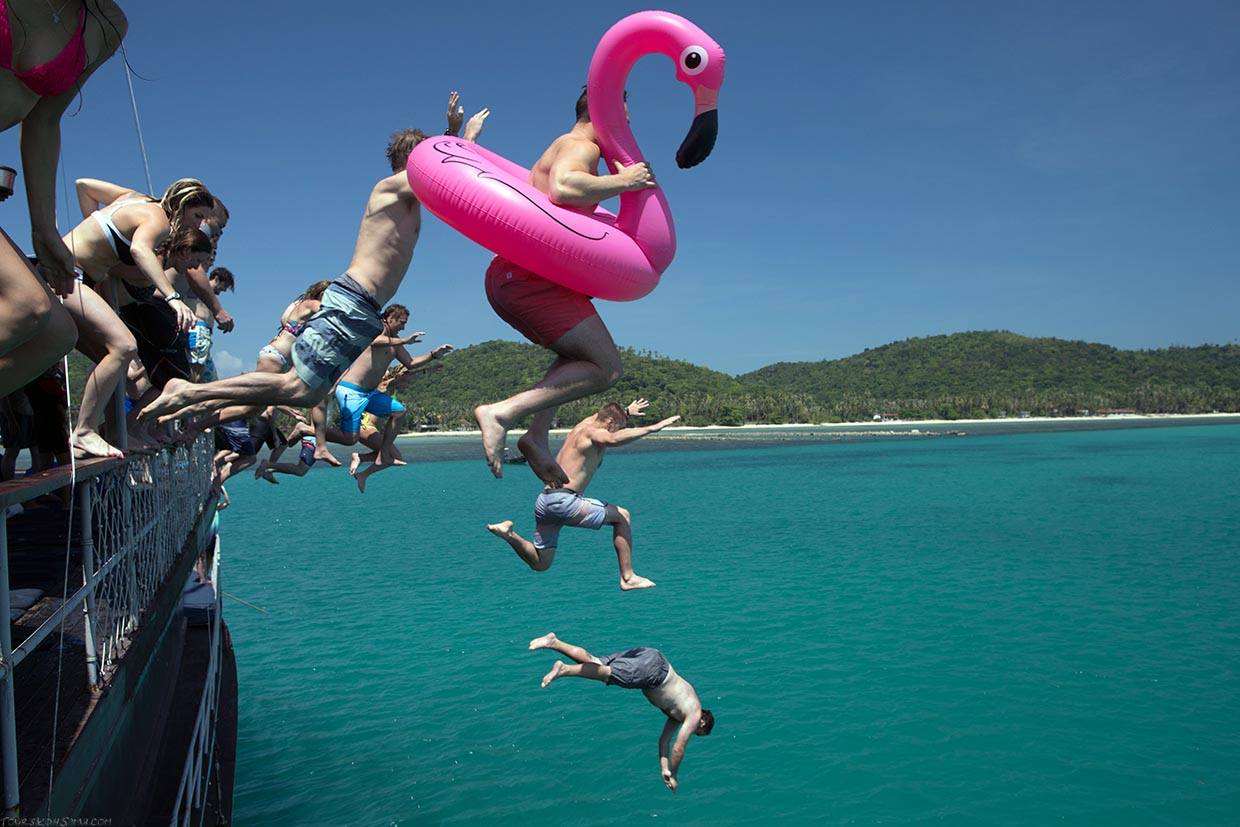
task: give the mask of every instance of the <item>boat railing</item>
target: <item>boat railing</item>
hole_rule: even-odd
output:
[[[19,799],[13,674],[20,664],[74,612],[81,612],[88,683],[97,690],[107,686],[151,602],[166,579],[209,498],[213,475],[213,440],[205,433],[188,445],[166,449],[154,455],[82,461],[73,468],[61,467],[0,485],[0,617],[7,618],[10,613],[8,523],[9,507],[73,485],[73,502],[78,518],[78,532],[69,531],[70,542],[76,538],[81,554],[81,587],[68,596],[33,632],[14,646],[11,622],[0,622],[0,747],[3,751],[3,789],[5,817],[16,816]]]
[[[214,604],[211,608],[209,626],[210,631],[208,664],[204,680],[204,690],[197,712],[194,729],[190,741],[170,824],[189,826],[195,813],[201,813],[207,802],[215,754],[216,725],[219,712],[219,691],[222,674],[221,661],[223,650],[221,644],[222,609],[221,604],[222,594],[219,583],[220,540],[217,533],[211,558],[209,583],[213,586]]]

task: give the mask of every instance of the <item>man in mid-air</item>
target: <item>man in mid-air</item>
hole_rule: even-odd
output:
[[[488,531],[505,540],[528,566],[535,571],[546,571],[555,557],[560,527],[568,526],[598,529],[605,525],[613,525],[613,541],[620,571],[620,589],[627,590],[655,587],[654,582],[635,573],[631,564],[632,540],[630,512],[625,508],[583,496],[608,447],[618,447],[660,430],[680,419],[677,415],[648,426],[628,428],[628,418],[641,415],[649,403],[644,399],[637,399],[625,409],[613,402],[603,405],[598,412],[577,424],[568,435],[556,458],[567,477],[567,484],[560,487],[547,486],[536,500],[533,543],[514,532],[512,519],[487,526]]]
[[[558,660],[541,681],[544,688],[557,679],[565,677],[580,677],[630,689],[641,689],[648,701],[668,716],[659,739],[660,772],[664,783],[674,793],[679,786],[678,773],[690,736],[708,736],[714,727],[714,717],[710,710],[704,709],[694,688],[674,670],[665,656],[656,648],[638,647],[599,658],[582,648],[559,640],[552,631],[529,642],[529,650],[551,649],[577,661],[572,665]],[[671,743],[674,732],[675,742]]]
[[[323,295],[319,311],[307,321],[292,350],[293,370],[283,373],[249,373],[196,386],[187,381],[169,381],[162,395],[141,412],[140,418],[167,421],[183,416],[195,416],[217,406],[215,399],[242,405],[287,405],[312,408],[328,396],[336,382],[382,331],[381,308],[396,293],[407,271],[421,228],[421,206],[410,188],[405,169],[410,151],[427,136],[418,129],[406,129],[392,135],[386,152],[393,174],[380,180],[371,191],[363,216],[352,259],[346,272],[335,280]],[[484,108],[466,123],[464,139],[475,141],[490,110]],[[455,91],[449,100],[449,129],[458,128],[461,115]]]

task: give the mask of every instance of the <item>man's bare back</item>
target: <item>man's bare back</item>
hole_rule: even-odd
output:
[[[660,686],[643,689],[643,693],[650,703],[657,707],[673,720],[683,722],[691,715],[695,714],[701,710],[700,699],[691,684],[680,676],[669,662],[667,680]]]
[[[671,417],[649,426],[633,428],[628,426],[627,418],[639,416],[649,403],[639,398],[624,409],[625,419],[622,423],[607,419],[600,413],[582,420],[568,434],[556,457],[556,462],[569,478],[566,487],[580,494],[584,493],[594,474],[601,465],[607,447],[623,445],[649,433],[658,431],[679,420],[679,416]]]
[[[396,292],[410,264],[414,248],[419,238],[421,223],[421,208],[409,185],[406,174],[403,170],[378,182],[371,193],[366,206],[348,273],[382,305],[388,302]]]
[[[591,435],[598,430],[607,431],[606,425],[600,421],[596,414],[578,423],[568,434],[556,457],[556,461],[568,477],[569,481],[565,487],[583,494],[601,464],[606,447],[595,442]]]
[[[545,194],[552,195],[552,171],[558,161],[570,161],[573,168],[596,176],[601,153],[597,143],[574,130],[557,137],[531,168],[529,183]]]

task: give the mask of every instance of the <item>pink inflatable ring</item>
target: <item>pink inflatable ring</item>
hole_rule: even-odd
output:
[[[424,206],[443,221],[491,251],[550,280],[593,297],[617,301],[635,300],[651,292],[674,257],[676,245],[672,216],[661,187],[622,193],[618,216],[600,208],[588,213],[557,205],[529,183],[529,171],[476,144],[452,137],[424,139],[410,154],[406,170],[413,191]],[[676,156],[680,168],[694,167],[709,155],[717,135],[717,98],[724,74],[724,52],[718,44],[690,21],[669,12],[647,11],[627,16],[608,30],[595,50],[588,76],[590,114],[606,164],[614,174],[616,160],[627,166],[644,160],[627,121],[624,104],[625,81],[638,58],[650,53],[666,54],[676,63],[676,78],[694,90],[695,119]]]

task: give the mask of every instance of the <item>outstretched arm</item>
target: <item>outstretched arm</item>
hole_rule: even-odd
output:
[[[403,346],[396,349],[395,358],[409,370],[416,370],[436,359],[441,358],[453,350],[453,346],[449,344],[444,344],[425,354],[415,357],[411,356]]]
[[[627,191],[652,188],[657,186],[647,164],[639,163],[626,167],[615,161],[617,174],[601,176],[594,174],[600,156],[598,146],[587,140],[579,140],[563,150],[552,165],[550,172],[549,199],[557,205],[592,207],[603,201]]]
[[[615,447],[627,444],[647,435],[661,430],[679,420],[678,415],[660,421],[652,425],[635,428],[627,428],[614,432],[610,432],[602,428],[597,430],[590,435],[591,440],[596,444],[609,447]]]
[[[419,331],[414,333],[403,336],[393,336],[381,335],[375,338],[371,343],[371,347],[400,346],[420,341],[425,335],[425,331]]]
[[[136,194],[132,189],[99,179],[80,178],[75,180],[75,189],[79,205],[83,218],[87,217],[102,205],[109,204],[127,195]]]
[[[219,298],[212,288],[205,267],[197,267],[186,271],[186,277],[191,289],[198,298],[206,304],[219,326],[222,332],[230,332],[234,326],[234,322],[231,316],[224,308]]]
[[[188,331],[194,323],[196,317],[190,308],[181,299],[168,299],[176,293],[174,285],[164,270],[161,260],[154,250],[168,233],[167,222],[157,222],[148,218],[142,221],[135,230],[131,246],[131,254],[139,270],[159,291],[177,316],[180,332]]]
[[[444,134],[452,136],[460,135],[461,125],[464,119],[464,108],[459,104],[460,99],[459,92],[452,91],[448,100],[447,119],[448,126]],[[464,139],[468,141],[475,141],[482,130],[483,124],[489,113],[489,109],[485,108],[473,115],[465,125]]]
[[[670,790],[674,792],[679,784],[670,766],[670,746],[672,736],[678,726],[678,722],[669,717],[665,723],[659,739],[660,770],[663,781]]]
[[[687,716],[680,729],[675,742],[672,748],[669,762],[671,775],[675,781],[689,739],[697,729],[702,714],[698,711]]]

